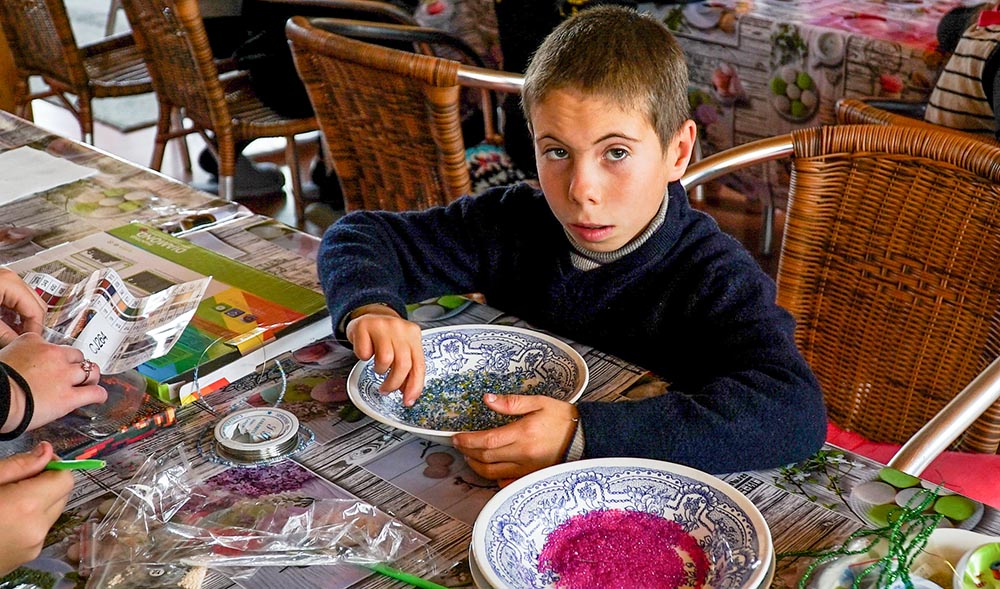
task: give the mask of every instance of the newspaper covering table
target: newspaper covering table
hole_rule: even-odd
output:
[[[96,170],[95,174],[0,206],[0,264],[19,259],[48,248],[133,221],[143,221],[172,233],[250,213],[244,206],[196,190],[182,183],[77,142],[56,136],[3,112],[0,118],[0,152],[21,148],[33,149]],[[21,173],[32,174],[30,168]]]
[[[361,416],[345,400],[346,376],[356,359],[346,350],[331,342],[282,358],[280,372],[275,364],[179,411],[179,424],[108,456],[109,468],[81,474],[65,517],[44,556],[63,562],[80,520],[93,516],[94,506],[114,496],[146,456],[180,445],[193,457],[194,470],[206,479],[228,468],[211,460],[204,445],[209,430],[222,415],[245,406],[272,404],[281,385],[281,372],[287,376],[286,394],[280,406],[296,414],[304,426],[315,432],[315,440],[293,459],[352,494],[398,517],[402,522],[431,539],[429,546],[441,557],[439,563],[455,563],[454,567],[435,581],[450,587],[472,586],[466,561],[474,518],[498,487],[470,471],[454,448],[435,445]],[[874,479],[880,465],[849,453],[833,452],[839,459],[830,461],[815,483],[789,480],[779,469],[731,474],[721,477],[749,497],[761,510],[771,529],[777,551],[812,550],[835,545],[866,523],[852,509],[847,498],[854,485]],[[622,401],[647,394],[650,389],[662,390],[654,377],[640,368],[589,347],[572,344],[585,358],[592,375],[583,400]],[[261,589],[309,586],[330,589],[344,587],[326,566],[298,568],[262,568],[251,577],[233,580],[211,572],[204,587]],[[447,324],[487,322],[525,326],[522,321],[487,306],[474,304],[445,321],[425,323],[426,328]],[[774,587],[793,587],[812,559],[802,558],[779,561]],[[1000,512],[986,506],[974,530],[1000,536]],[[427,471],[429,455],[446,454],[453,458],[445,476]],[[352,587],[393,587],[390,580],[372,575]],[[397,566],[424,575],[421,565],[403,560]]]

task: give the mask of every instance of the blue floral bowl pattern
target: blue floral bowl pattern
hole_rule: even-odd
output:
[[[371,360],[357,362],[348,379],[348,393],[351,400],[361,411],[376,420],[433,441],[449,445],[451,436],[460,431],[474,431],[503,425],[513,419],[493,412],[481,400],[483,393],[510,394],[542,394],[575,403],[588,383],[588,369],[581,355],[566,343],[545,334],[516,327],[485,325],[457,325],[424,330],[422,338],[426,367],[425,390],[413,407],[403,407],[400,391],[383,394],[378,390],[386,375],[376,374]]]
[[[754,589],[764,580],[773,551],[770,534],[762,515],[747,498],[723,481],[700,471],[672,463],[632,458],[615,458],[577,461],[546,468],[519,479],[499,492],[482,510],[474,525],[472,550],[485,576],[494,588],[552,588],[556,580],[551,573],[538,572],[539,555],[550,533],[569,518],[596,510],[619,509],[645,512],[679,523],[696,539],[708,558],[710,569],[705,587],[713,589]]]

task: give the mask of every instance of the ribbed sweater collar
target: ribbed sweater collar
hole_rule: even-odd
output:
[[[635,251],[645,243],[662,225],[666,216],[669,199],[669,190],[664,196],[663,200],[656,214],[647,226],[640,234],[620,248],[610,252],[600,252],[589,250],[579,243],[569,231],[564,231],[572,247],[570,254],[573,267],[583,271],[588,271],[618,260]]]

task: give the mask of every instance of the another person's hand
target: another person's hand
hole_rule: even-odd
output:
[[[36,333],[26,333],[18,336],[0,349],[0,360],[19,373],[31,389],[34,400],[34,414],[27,429],[31,430],[50,422],[82,406],[94,403],[103,403],[107,398],[107,391],[99,384],[100,368],[95,363],[83,364],[84,357],[81,351],[73,347],[49,343]],[[0,424],[0,432],[6,433],[16,429],[24,414],[25,395],[14,379],[10,379],[11,391],[10,408],[6,424]]]
[[[11,456],[0,460],[0,547],[0,576],[5,575],[19,566],[36,558],[43,547],[45,538],[50,528],[62,512],[74,484],[73,475],[68,471],[42,471],[47,462],[54,458],[52,446],[47,442],[42,442],[30,452]]]
[[[512,480],[561,461],[573,439],[577,427],[578,411],[573,404],[541,395],[504,395],[486,394],[483,399],[488,407],[501,414],[522,416],[515,422],[493,429],[475,432],[464,432],[453,435],[454,446],[467,457],[467,462],[476,473],[486,478],[500,481],[502,486]]]
[[[423,390],[425,373],[425,362],[423,352],[420,326],[399,316],[393,309],[384,305],[366,305],[352,312],[345,329],[348,340],[352,343],[356,356],[363,361],[374,357],[374,369],[378,374],[389,373],[380,388],[381,392],[390,392],[400,388],[403,394],[403,405],[412,406]]]
[[[14,272],[5,268],[0,268],[0,347],[5,346],[21,333],[42,333],[43,319],[46,310],[46,306],[39,296]],[[12,313],[20,316],[20,325],[10,324],[9,317]]]

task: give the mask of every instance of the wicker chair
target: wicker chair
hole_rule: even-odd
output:
[[[3,0],[0,4],[0,22],[13,55],[17,78],[14,90],[15,113],[31,120],[31,100],[55,96],[77,117],[84,141],[93,144],[93,125],[92,98],[127,96],[151,92],[153,87],[141,54],[130,35],[124,34],[81,47],[77,46],[63,0]],[[47,90],[35,93],[30,92],[28,83],[30,76],[40,76],[48,86]],[[67,95],[76,96],[75,105]]]
[[[248,76],[235,71],[221,77],[214,61],[198,8],[198,0],[123,0],[123,6],[151,74],[159,105],[159,115],[151,167],[158,170],[162,163],[165,147],[169,140],[197,132],[203,136],[219,162],[219,179],[220,197],[232,199],[236,159],[235,143],[266,137],[284,137],[286,141],[286,161],[290,168],[298,223],[302,222],[304,205],[295,135],[318,129],[314,117],[294,119],[281,116],[262,103],[253,91]],[[172,124],[176,111],[192,122],[190,128]]]
[[[999,142],[994,137],[984,134],[975,134],[938,125],[904,114],[900,114],[881,108],[880,102],[855,99],[843,98],[838,100],[835,106],[836,117],[839,124],[870,124],[911,126],[948,131],[962,136],[979,140],[992,145],[1000,146]]]
[[[726,150],[692,165],[682,181],[687,188],[761,161],[790,157],[792,162],[791,188],[778,270],[778,302],[797,319],[796,342],[819,379],[832,422],[878,442],[904,443],[931,420],[973,379],[977,383],[934,422],[936,431],[921,434],[921,449],[910,447],[905,468],[920,471],[929,451],[937,452],[958,439],[957,450],[996,454],[1000,443],[1000,370],[991,364],[1000,354],[1000,204],[1000,148],[949,131],[903,126],[846,125],[804,130]]]
[[[519,92],[523,77],[418,53],[403,51],[348,38],[344,34],[386,41],[407,41],[421,46],[446,42],[456,47],[442,31],[399,25],[381,25],[338,19],[307,19],[295,16],[285,27],[299,74],[305,84],[318,119],[326,148],[327,164],[335,168],[343,190],[347,209],[414,210],[445,204],[471,191],[471,184],[460,120],[459,98],[461,87],[483,88],[488,139],[500,141],[494,128],[488,91]]]

